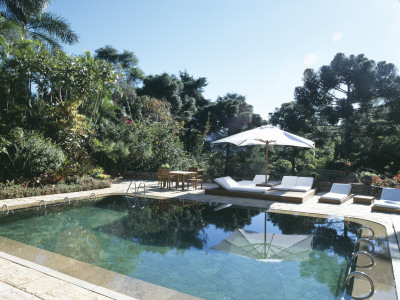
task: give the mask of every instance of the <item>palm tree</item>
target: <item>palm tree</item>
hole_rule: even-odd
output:
[[[46,10],[51,0],[0,0],[0,15],[8,20],[13,21],[20,26],[27,37],[33,39],[37,39],[49,45],[51,49],[57,49],[61,48],[59,41],[68,44],[72,44],[78,41],[78,37],[72,30],[66,20],[52,13],[47,12]]]
[[[9,41],[12,37],[17,36],[21,37],[22,35],[22,31],[20,27],[14,22],[6,19],[2,16],[0,14],[0,49],[6,52],[9,50],[9,45],[10,45]]]

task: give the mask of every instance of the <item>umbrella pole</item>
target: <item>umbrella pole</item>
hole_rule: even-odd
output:
[[[264,228],[264,246],[266,242],[266,234],[267,220],[266,216],[267,212],[266,214],[266,210],[265,208],[265,213]]]
[[[267,184],[267,180],[268,168],[268,147],[269,143],[267,140],[266,145],[266,169],[265,180],[265,184]]]

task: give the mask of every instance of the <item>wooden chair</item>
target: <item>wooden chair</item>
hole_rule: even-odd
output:
[[[196,172],[198,173],[194,176],[190,176],[187,180],[188,187],[189,189],[189,182],[192,182],[192,186],[196,189],[197,189],[197,183],[200,182],[201,182],[201,188],[203,188],[203,175],[204,171],[202,170],[200,170],[196,167],[189,167],[188,171],[191,172]]]
[[[198,170],[197,173],[197,182],[200,182],[201,184],[201,189],[203,189],[203,182],[204,174],[204,170]],[[197,183],[196,184],[197,186]]]
[[[157,174],[158,186],[162,185],[161,184],[161,169],[164,169],[160,167],[157,169]]]
[[[163,168],[161,168],[160,171],[160,178],[161,188],[166,187],[169,189],[170,189],[171,185],[171,181],[174,182],[174,180],[173,180],[175,176],[170,174],[170,173],[169,169]]]

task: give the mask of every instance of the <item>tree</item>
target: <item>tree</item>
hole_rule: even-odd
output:
[[[31,39],[37,39],[48,45],[53,49],[60,49],[61,47],[60,42],[68,44],[73,44],[78,41],[78,37],[72,30],[66,20],[52,13],[47,12],[46,9],[50,2],[50,0],[0,0],[0,14],[8,20],[16,22],[20,26],[27,37]]]
[[[207,79],[205,77],[201,77],[196,79],[193,76],[189,75],[187,71],[186,70],[178,73],[183,84],[183,87],[181,92],[181,96],[185,96],[190,97],[195,99],[196,103],[196,107],[202,107],[208,104],[209,102],[210,101],[206,100],[202,94],[204,92],[204,88],[208,85]]]
[[[215,140],[263,125],[265,122],[259,114],[255,114],[253,110],[253,106],[246,103],[246,98],[241,95],[229,93],[223,97],[219,97],[215,103],[211,103],[203,108],[201,112],[203,116],[202,118],[206,118],[209,111],[210,113],[210,129],[209,140]],[[218,170],[217,173],[234,174],[235,172],[232,168],[239,168],[244,161],[240,161],[240,156],[235,159],[234,155],[243,151],[249,151],[245,157],[252,157],[251,152],[261,150],[259,149],[249,149],[238,147],[234,147],[229,143],[222,145],[215,145],[213,150],[216,150],[214,157],[217,161],[213,162],[214,167],[222,164],[224,170]],[[217,150],[222,150],[222,149],[226,150],[222,152]],[[224,152],[223,159],[221,156],[223,152]]]
[[[143,79],[144,77],[143,71],[138,67],[139,60],[133,52],[125,50],[124,49],[122,53],[118,53],[116,49],[109,45],[105,45],[107,46],[95,50],[96,54],[95,57],[98,59],[102,59],[107,61],[115,66],[116,68],[121,70],[121,74],[123,72],[128,83],[133,84],[137,83]]]
[[[20,27],[13,21],[8,20],[2,16],[0,14],[0,54],[2,55],[6,54],[8,56],[10,45],[15,36],[16,37],[20,39],[22,35],[22,31]]]
[[[137,91],[139,95],[147,95],[153,98],[168,102],[171,106],[171,113],[178,114],[181,109],[183,104],[180,95],[183,85],[181,81],[174,75],[170,75],[166,73],[159,75],[151,75],[146,77],[143,82],[143,87]]]
[[[398,116],[400,99],[400,78],[394,65],[386,62],[376,62],[367,58],[363,55],[351,55],[347,58],[343,53],[338,53],[329,65],[322,66],[317,72],[311,69],[305,70],[303,80],[305,84],[295,89],[295,102],[285,103],[271,114],[271,122],[295,133],[304,135],[315,140],[317,147],[335,142],[334,161],[351,161],[354,167],[366,167],[384,171],[397,172],[400,168],[400,153],[399,149],[400,143],[398,136],[400,128],[400,120]]]

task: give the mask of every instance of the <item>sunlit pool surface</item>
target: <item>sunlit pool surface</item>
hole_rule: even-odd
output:
[[[259,209],[229,207],[215,211],[219,204],[193,202],[178,200],[166,200],[142,199],[132,209],[123,196],[107,196],[96,202],[86,201],[37,209],[23,210],[0,217],[0,236],[63,255],[132,277],[205,299],[340,299],[344,293],[344,282],[349,271],[357,230],[362,225],[341,219],[308,217],[290,214],[269,213]],[[387,239],[380,239],[376,246],[377,251],[387,251]],[[385,293],[390,296],[395,295],[393,290]]]

